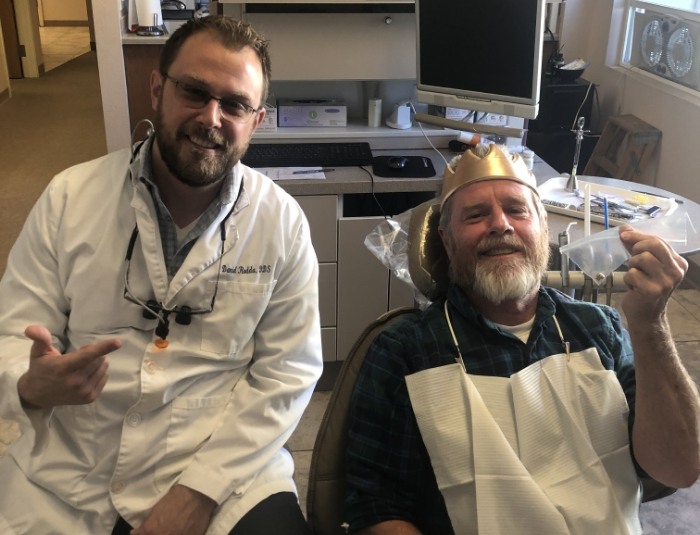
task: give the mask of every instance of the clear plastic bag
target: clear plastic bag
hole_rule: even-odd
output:
[[[399,279],[413,288],[415,301],[421,309],[428,306],[430,301],[424,294],[419,291],[410,274],[409,265],[409,251],[410,241],[409,232],[411,220],[414,209],[410,209],[400,214],[386,219],[379,224],[366,236],[364,244],[373,255]]]
[[[630,256],[619,238],[619,228],[614,227],[578,240],[567,245],[561,247],[560,252],[572,261],[597,284],[602,284],[610,274],[627,261]],[[688,242],[688,232],[695,232],[687,214],[682,211],[678,211],[668,216],[634,222],[628,224],[638,231],[658,236],[665,241],[679,253]]]
[[[364,244],[376,257],[402,281],[412,284],[408,264],[408,232],[411,210],[409,210],[391,218],[385,219],[366,236]]]

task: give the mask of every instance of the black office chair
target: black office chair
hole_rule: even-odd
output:
[[[348,410],[356,379],[368,349],[375,337],[388,326],[406,314],[416,314],[420,311],[416,308],[402,307],[385,313],[365,328],[356,341],[343,363],[321,423],[313,450],[309,476],[309,483],[307,497],[307,519],[315,535],[343,535],[347,532],[342,528],[344,501],[346,492],[345,473],[345,454],[347,447]]]

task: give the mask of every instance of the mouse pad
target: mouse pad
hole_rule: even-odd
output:
[[[404,156],[407,160],[406,165],[400,169],[393,169],[388,166],[389,159],[399,155],[391,156],[377,156],[373,158],[372,166],[374,175],[381,177],[398,178],[427,178],[435,176],[436,172],[430,158],[419,156]]]

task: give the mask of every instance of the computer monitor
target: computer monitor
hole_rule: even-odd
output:
[[[542,65],[542,52],[545,23],[546,0],[416,0],[417,40],[417,98],[419,102],[441,106],[533,119],[537,116]]]

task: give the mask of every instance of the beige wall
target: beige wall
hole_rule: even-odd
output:
[[[39,0],[39,8],[43,10],[43,18],[46,23],[65,21],[74,22],[79,21],[83,21],[87,22],[87,13],[86,0]]]
[[[651,124],[662,131],[662,142],[649,171],[645,174],[644,181],[700,203],[700,182],[698,178],[698,156],[697,141],[700,122],[700,94],[695,98],[685,97],[679,93],[671,95],[656,84],[644,81],[621,69],[606,66],[606,59],[613,60],[617,49],[616,45],[608,49],[608,43],[611,32],[615,34],[616,23],[624,16],[623,0],[566,0],[561,42],[565,44],[564,51],[566,59],[584,58],[591,63],[583,76],[597,85],[603,116],[632,114]]]

